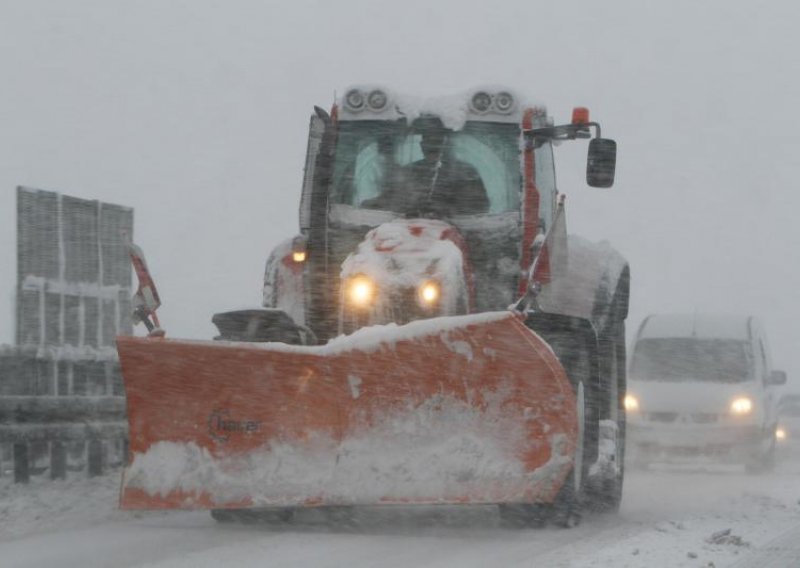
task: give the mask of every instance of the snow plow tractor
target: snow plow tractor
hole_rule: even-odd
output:
[[[625,365],[624,327],[628,306],[629,273],[626,261],[611,247],[566,234],[563,197],[556,190],[552,148],[557,141],[590,139],[586,182],[598,188],[613,184],[616,150],[584,108],[576,108],[569,124],[555,125],[542,107],[528,106],[510,90],[477,90],[460,96],[426,100],[398,95],[377,87],[353,87],[327,112],[317,106],[311,119],[297,236],[277,246],[266,263],[263,308],[214,314],[219,336],[212,341],[178,340],[154,333],[147,337],[119,337],[117,343],[125,385],[130,433],[130,454],[122,485],[121,506],[128,509],[207,508],[217,520],[248,519],[263,513],[289,519],[300,507],[334,511],[365,505],[497,504],[504,520],[523,525],[550,520],[563,525],[575,524],[584,510],[614,511],[619,505],[623,481]]]

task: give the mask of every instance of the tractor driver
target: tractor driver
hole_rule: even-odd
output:
[[[486,212],[490,206],[484,185],[479,173],[472,165],[451,156],[448,150],[448,132],[441,127],[423,130],[420,143],[423,158],[404,167],[397,174],[397,179],[392,180],[381,195],[362,203],[364,207],[391,210],[414,216],[432,213],[443,216],[479,214]]]

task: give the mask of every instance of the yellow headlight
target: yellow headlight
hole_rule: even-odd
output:
[[[346,288],[346,294],[347,298],[351,304],[357,307],[362,308],[369,306],[375,297],[376,289],[375,283],[368,277],[363,275],[359,275],[354,277],[348,281]]]
[[[639,401],[634,395],[630,394],[626,394],[624,400],[624,404],[625,410],[629,412],[633,412],[638,411],[639,407]]]
[[[418,295],[420,303],[425,307],[432,306],[438,302],[440,295],[440,287],[438,283],[433,281],[427,281],[418,287]]]
[[[784,428],[780,426],[776,428],[775,435],[776,440],[780,441],[784,441],[787,437],[787,433],[785,429]]]
[[[747,397],[740,397],[733,400],[730,406],[730,410],[732,414],[741,415],[746,415],[751,413],[753,408],[753,404],[751,399]]]
[[[306,258],[306,252],[304,251],[294,251],[292,254],[293,261],[296,263],[301,263],[305,262]]]

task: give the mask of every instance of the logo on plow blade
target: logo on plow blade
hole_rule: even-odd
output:
[[[249,420],[237,420],[231,417],[231,411],[227,409],[214,410],[209,416],[208,421],[208,427],[209,435],[218,442],[227,442],[232,434],[242,433],[249,434],[260,430],[262,422]]]

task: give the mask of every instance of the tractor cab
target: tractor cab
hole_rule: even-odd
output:
[[[425,100],[403,97],[379,88],[366,86],[349,88],[329,113],[318,107],[312,116],[300,213],[300,236],[276,249],[266,268],[264,306],[284,309],[296,322],[310,326],[322,341],[365,325],[505,309],[523,294],[537,245],[554,220],[557,196],[551,140],[589,137],[588,111],[577,124],[554,128],[543,107],[527,106],[508,89],[478,90],[458,96]],[[419,287],[432,282],[439,286],[436,306],[418,302]],[[362,302],[352,300],[353,282],[369,284],[369,293],[361,293]]]

